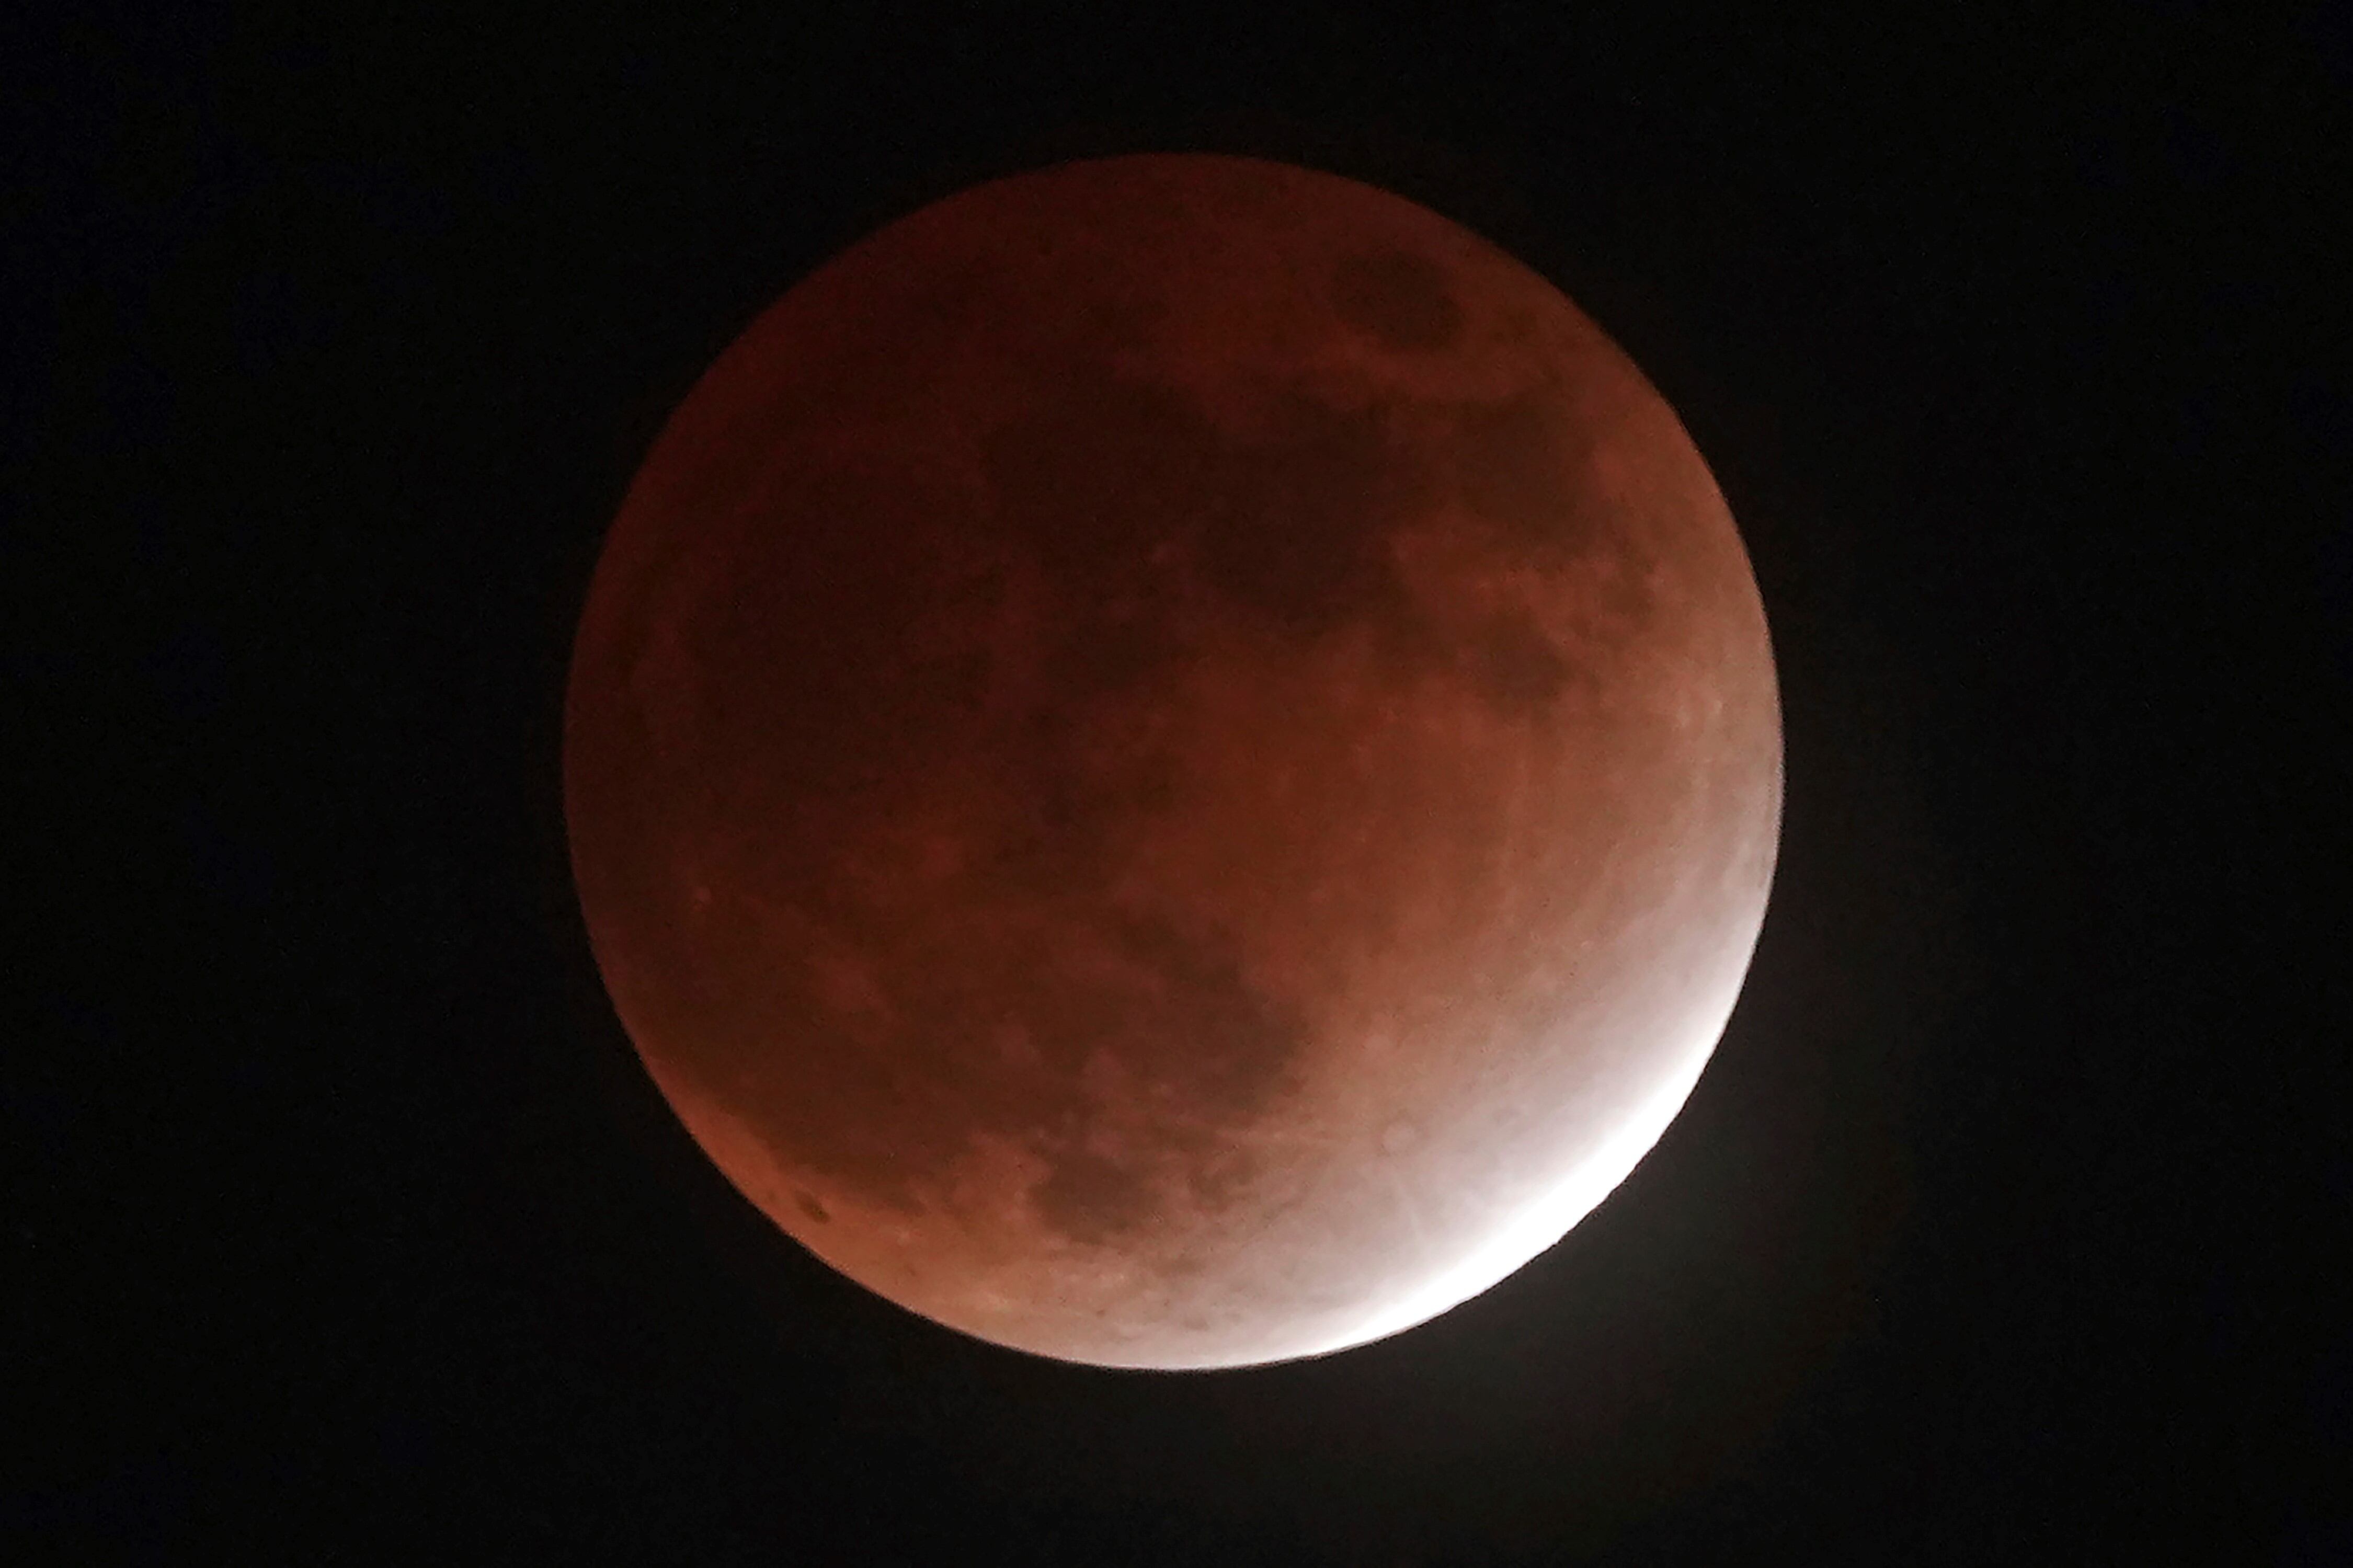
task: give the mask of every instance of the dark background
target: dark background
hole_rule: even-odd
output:
[[[2353,185],[2353,53],[2322,16],[2155,5],[1981,21],[1924,6],[1873,26],[1648,20],[1564,26],[1553,5],[1238,26],[1104,6],[1025,20],[791,5],[709,27],[584,6],[457,21],[159,7],[10,8],[0,28],[5,100],[10,772],[36,787],[12,847],[12,904],[31,917],[0,1134],[8,1178],[0,1553],[13,1560],[442,1561],[1207,1563],[2341,1561],[2353,1557],[2343,828],[2349,552],[2330,451],[2348,439],[2342,261],[2322,244]],[[1486,233],[1546,272],[1622,342],[1681,411],[1742,521],[1774,625],[1787,707],[1789,801],[1779,881],[1746,993],[1707,1078],[1642,1168],[1568,1240],[1485,1296],[1404,1337],[1314,1363],[1204,1377],[1107,1374],[1001,1352],[898,1313],[777,1238],[694,1152],[638,1069],[590,963],[563,858],[557,720],[571,628],[603,531],[660,418],[751,316],[842,243],[960,184],[1071,154],[1204,147],[1291,158],[1391,186]]]

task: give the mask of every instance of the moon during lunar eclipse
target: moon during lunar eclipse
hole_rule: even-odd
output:
[[[571,858],[597,964],[650,1075],[701,1146],[751,1203],[833,1268],[907,1309],[989,1342],[1068,1361],[1137,1369],[1229,1367],[1320,1354],[1397,1332],[1483,1290],[1556,1240],[1626,1176],[1683,1105],[1725,1027],[1761,928],[1782,810],[1780,709],[1761,599],[1728,508],[1673,412],[1603,332],[1537,273],[1430,210],[1349,179],[1250,158],[1158,154],[1082,162],[976,186],[885,226],[823,266],[759,317],[698,384],[655,442],[607,539],[579,627],[567,694],[563,766]]]

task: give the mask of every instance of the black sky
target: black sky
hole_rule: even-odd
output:
[[[2343,1561],[2353,1556],[2353,1350],[2348,1342],[2344,740],[2353,559],[2330,460],[2348,439],[2345,291],[2323,239],[2353,182],[2353,58],[2341,26],[2158,5],[2000,21],[1938,8],[1870,29],[1659,19],[1566,26],[1552,5],[1488,5],[1423,20],[1028,20],[801,5],[703,27],[587,7],[434,23],[144,6],[12,10],[5,23],[9,463],[11,766],[37,788],[13,859],[34,930],[0,1134],[10,1181],[0,1557],[15,1561],[405,1561],[1290,1563]],[[1072,155],[1173,147],[1285,156],[1396,188],[1493,237],[1551,276],[1622,342],[1682,413],[1742,521],[1774,625],[1788,715],[1788,810],[1779,882],[1747,991],[1709,1075],[1651,1158],[1567,1241],[1485,1297],[1408,1336],[1320,1363],[1211,1377],[1119,1376],[1024,1359],[908,1319],[783,1243],[691,1150],[637,1068],[588,959],[563,858],[556,727],[571,627],[604,529],[660,418],[754,312],[849,239],[965,183]]]

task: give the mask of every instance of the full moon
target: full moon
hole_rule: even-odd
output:
[[[1726,502],[1672,410],[1603,331],[1534,270],[1431,210],[1350,179],[1254,159],[1176,154],[1085,161],[979,185],[883,226],[786,292],[708,370],[655,442],[607,538],[579,625],[566,700],[563,772],[571,855],[589,938],[620,1018],[676,1115],[744,1196],[830,1267],[902,1307],[987,1342],[1072,1362],[1126,1368],[1222,1368],[1322,1354],[1397,1332],[1481,1292],[1557,1240],[1624,1178],[1680,1110],[1724,1030],[1758,936],[1779,835],[1783,743],[1768,627]]]

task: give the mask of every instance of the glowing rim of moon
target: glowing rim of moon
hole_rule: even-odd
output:
[[[1497,1285],[1561,1240],[1620,1186],[1655,1145],[1687,1101],[1712,1057],[1732,1008],[1727,1005],[1713,1036],[1596,1150],[1566,1178],[1496,1228],[1488,1240],[1463,1260],[1400,1300],[1375,1311],[1330,1347],[1312,1354],[1330,1354],[1393,1336],[1441,1315]]]

